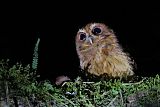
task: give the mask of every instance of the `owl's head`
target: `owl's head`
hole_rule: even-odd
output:
[[[117,39],[115,37],[114,32],[110,29],[105,24],[101,23],[90,23],[88,24],[77,32],[76,39],[76,47],[78,51],[85,51],[89,49],[96,49],[94,48],[102,46],[101,47],[105,46],[105,44],[109,44],[116,43],[117,41]]]

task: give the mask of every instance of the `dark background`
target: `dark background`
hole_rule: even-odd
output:
[[[44,12],[40,10],[42,12],[32,12],[32,15],[24,11],[22,15],[16,14],[11,14],[8,16],[13,17],[3,21],[2,18],[3,25],[0,34],[0,59],[9,58],[13,62],[21,62],[25,64],[32,62],[32,58],[33,50],[38,35],[37,33],[38,31],[41,39],[40,43],[39,60],[39,72],[43,78],[54,78],[60,75],[67,75],[70,77],[78,76],[77,71],[79,67],[79,62],[75,47],[75,36],[78,29],[90,22],[101,22],[106,24],[115,31],[120,43],[126,52],[129,52],[134,59],[137,64],[137,70],[135,71],[137,75],[148,76],[153,76],[159,73],[160,55],[159,41],[160,31],[160,10],[156,8],[140,9],[128,8],[124,8],[108,9],[104,8],[94,9],[88,8],[89,12],[85,10],[81,10],[67,9],[58,10],[51,10],[48,12]]]

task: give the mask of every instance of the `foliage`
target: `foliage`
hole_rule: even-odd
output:
[[[4,85],[6,81],[8,85],[8,91],[9,89],[8,95],[11,100],[13,97],[22,98],[27,98],[30,103],[29,104],[35,103],[35,101],[38,105],[38,101],[41,105],[41,106],[45,106],[46,104],[51,105],[51,104],[58,107],[82,107],[80,106],[87,107],[99,107],[122,106],[122,107],[128,104],[132,103],[133,99],[135,100],[133,101],[139,100],[138,104],[142,105],[146,103],[154,103],[155,101],[160,99],[160,78],[158,74],[156,77],[144,78],[141,82],[135,83],[125,83],[122,81],[118,79],[112,79],[108,81],[89,82],[85,82],[79,77],[74,81],[76,82],[69,82],[65,83],[60,87],[54,85],[49,81],[45,81],[37,82],[35,77],[34,77],[32,72],[30,71],[30,67],[29,65],[23,66],[24,65],[18,63],[10,67],[8,64],[9,60],[5,61],[4,60],[0,61],[0,80],[1,80],[0,84],[1,88],[0,89],[1,93],[0,94],[5,97],[6,90],[5,85]]]
[[[38,38],[37,43],[36,42],[33,55],[32,68],[32,69],[37,70],[38,60],[38,50],[40,39],[41,38]]]
[[[4,98],[6,97],[10,98],[8,100],[13,98],[16,97],[18,98],[22,97],[32,98],[32,101],[37,100],[47,101],[51,99],[51,96],[49,95],[49,91],[59,92],[60,91],[54,88],[53,87],[49,81],[38,82],[37,83],[36,78],[33,74],[33,72],[31,72],[30,67],[31,66],[27,65],[23,67],[23,65],[18,63],[9,68],[8,61],[10,60],[4,61],[6,60],[1,60],[0,63],[0,96]],[[8,90],[7,95],[6,94],[6,90]],[[6,83],[8,84],[5,84]]]
[[[31,107],[31,105],[38,107],[75,107],[113,107],[136,106],[141,106],[147,104],[147,105],[151,104],[155,104],[160,105],[160,76],[156,74],[156,77],[143,78],[140,82],[134,83],[124,83],[122,80],[118,79],[100,80],[96,82],[85,82],[81,77],[77,77],[74,82],[66,82],[60,86],[56,86],[48,80],[38,82],[37,79],[38,75],[35,75],[37,70],[38,60],[38,48],[40,40],[39,37],[35,45],[33,57],[32,66],[28,65],[25,65],[18,63],[12,66],[9,64],[9,60],[0,60],[0,95],[1,99],[0,103],[5,102],[5,105],[9,106],[18,104],[23,103],[23,106]]]
[[[23,91],[24,87],[29,86],[32,82],[33,80],[34,82],[34,78],[32,78],[32,73],[29,72],[30,66],[28,65],[25,67],[21,66],[23,65],[18,63],[15,65],[13,65],[10,69],[8,63],[9,60],[8,59],[6,63],[3,59],[1,62],[0,60],[0,79],[2,83],[5,82],[7,82],[9,89],[13,89],[17,91],[14,92],[16,95],[20,93],[24,95],[26,94],[30,94],[28,93],[24,93],[23,94],[24,90]]]
[[[68,95],[64,95],[67,97],[65,98],[69,98],[70,102],[64,104],[67,105],[68,105],[68,107],[76,106],[77,107],[83,106],[86,107],[99,107],[120,106],[125,106],[129,101],[131,96],[135,98],[136,99],[137,92],[141,92],[137,94],[140,96],[138,97],[143,97],[150,98],[147,100],[148,102],[139,102],[137,103],[141,104],[148,103],[152,100],[153,101],[158,98],[160,99],[159,91],[160,87],[160,79],[158,74],[155,78],[151,77],[143,80],[142,82],[138,83],[123,83],[123,82],[119,80],[115,80],[94,82],[81,82],[83,81],[68,82],[62,87],[63,91]],[[146,94],[142,96],[141,94],[143,93],[144,94]],[[153,90],[154,88],[154,93],[153,94]],[[75,93],[77,94],[73,94],[73,92]],[[157,93],[155,93],[156,90]],[[145,93],[142,92],[147,92]],[[152,98],[151,96],[152,93]],[[144,101],[147,99],[143,100]]]

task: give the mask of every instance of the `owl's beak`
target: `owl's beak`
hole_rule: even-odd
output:
[[[90,43],[93,44],[92,38],[88,38]]]

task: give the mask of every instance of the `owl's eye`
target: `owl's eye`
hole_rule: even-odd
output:
[[[101,29],[97,27],[93,29],[92,32],[94,35],[100,34],[101,33]]]
[[[82,33],[81,33],[79,37],[80,40],[85,40],[86,38],[86,34]]]

